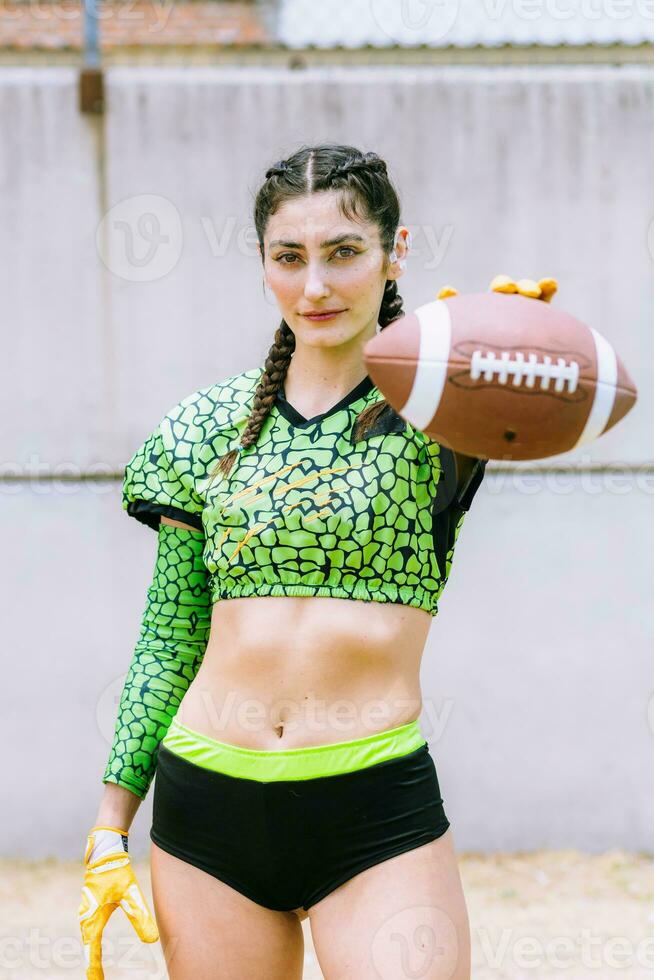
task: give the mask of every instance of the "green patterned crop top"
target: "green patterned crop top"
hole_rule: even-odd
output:
[[[456,492],[456,471],[453,453],[411,426],[388,406],[365,437],[353,443],[352,432],[357,415],[368,405],[383,398],[368,376],[324,414],[305,420],[279,393],[254,445],[239,453],[229,477],[209,475],[221,455],[239,444],[262,370],[259,366],[194,392],[169,411],[127,464],[123,484],[123,509],[140,521],[156,529],[163,514],[204,532],[203,560],[209,573],[211,601],[250,596],[326,596],[407,604],[436,614],[440,595],[449,575],[453,551],[466,512],[484,475],[485,460],[478,460],[462,494]]]

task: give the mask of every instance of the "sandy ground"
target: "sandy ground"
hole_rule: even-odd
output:
[[[654,980],[654,855],[638,855],[617,851],[591,857],[573,851],[491,856],[461,853],[459,859],[471,921],[474,980],[526,980],[563,977],[572,980],[603,980],[614,977],[624,980]],[[81,886],[81,863],[48,861],[35,864],[20,861],[0,860],[0,980],[52,980],[85,976],[76,916]],[[115,911],[104,933],[105,980],[165,980],[166,974],[160,942],[149,946],[139,942],[121,911]],[[308,918],[303,923],[305,939],[305,980],[323,979],[314,952]],[[406,968],[397,971],[391,980],[424,978],[427,974],[419,962],[420,950],[406,950]],[[135,870],[152,907],[148,864],[135,861]],[[387,968],[379,977],[391,977]]]

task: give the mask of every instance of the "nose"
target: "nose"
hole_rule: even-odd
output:
[[[324,271],[320,263],[308,263],[304,289],[305,298],[312,300],[320,299],[329,295],[330,291],[328,284],[325,280]]]

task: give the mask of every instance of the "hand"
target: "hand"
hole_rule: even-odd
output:
[[[559,287],[556,280],[552,278],[544,278],[537,281],[527,278],[516,281],[507,275],[499,274],[493,279],[488,290],[503,293],[518,293],[527,297],[539,299],[549,303]],[[444,286],[439,291],[436,298],[443,299],[452,296],[458,295],[458,291],[452,286]]]
[[[82,899],[78,913],[85,956],[87,980],[105,980],[102,965],[102,933],[108,920],[118,905],[122,907],[141,940],[148,943],[156,942],[159,938],[157,927],[134,875],[127,849],[127,832],[117,828],[96,826],[89,831],[84,858],[85,872],[82,893]],[[95,849],[95,857],[90,858]]]

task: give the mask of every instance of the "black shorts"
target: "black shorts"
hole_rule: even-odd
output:
[[[165,851],[211,874],[262,906],[276,911],[306,910],[356,874],[387,859],[439,838],[448,828],[435,767],[427,742],[405,754],[352,771],[312,778],[263,780],[234,776],[196,764],[170,750],[163,741],[159,748],[153,803],[152,841]]]

